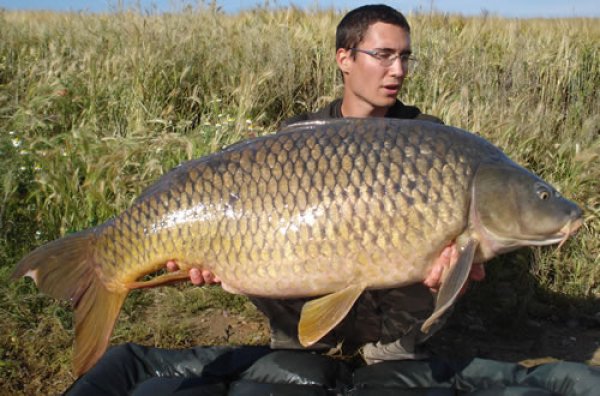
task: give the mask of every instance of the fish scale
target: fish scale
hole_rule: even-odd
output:
[[[458,129],[427,122],[385,119],[342,120],[296,124],[277,134],[244,141],[222,151],[178,166],[152,185],[121,215],[99,226],[56,240],[35,250],[19,262],[12,277],[31,276],[41,290],[55,297],[71,299],[75,308],[76,332],[74,363],[76,375],[87,371],[104,352],[121,306],[130,289],[156,286],[188,278],[188,269],[195,267],[211,271],[221,279],[224,290],[249,295],[279,298],[324,296],[304,304],[298,330],[300,342],[306,346],[314,343],[340,322],[364,289],[396,287],[423,281],[446,245],[456,243],[461,253],[446,271],[433,314],[423,325],[423,332],[451,305],[462,287],[474,260],[484,261],[497,254],[528,244],[546,244],[564,240],[581,225],[581,210],[534,175],[513,163],[497,148],[476,135]],[[177,260],[181,271],[139,280],[162,269],[171,258]],[[503,183],[511,183],[514,197],[504,196]],[[551,197],[542,205],[540,196]]]
[[[241,152],[232,148],[214,156],[212,161],[202,160],[175,170],[175,175],[166,175],[163,190],[154,188],[154,194],[135,203],[130,212],[145,214],[137,221],[132,216],[123,216],[123,225],[115,222],[115,227],[135,230],[119,237],[125,241],[114,245],[115,251],[105,253],[113,258],[97,257],[96,262],[113,261],[132,270],[120,274],[124,283],[140,277],[139,262],[155,262],[143,274],[159,270],[168,257],[180,260],[184,269],[199,264],[217,274],[227,287],[246,294],[267,294],[274,297],[288,297],[290,291],[303,288],[285,275],[288,268],[296,268],[296,274],[302,271],[321,273],[340,259],[352,267],[344,269],[350,281],[363,275],[361,267],[351,263],[351,257],[375,245],[378,256],[397,267],[395,256],[413,258],[411,252],[424,242],[424,237],[435,239],[436,228],[464,228],[464,213],[445,217],[450,223],[441,225],[439,213],[450,208],[428,205],[436,187],[429,180],[441,180],[433,166],[434,152],[424,140],[417,129],[406,137],[390,129],[379,129],[375,132],[363,128],[351,133],[330,128],[319,133],[285,133],[258,141]],[[450,165],[452,179],[444,181],[456,189],[465,190],[467,182],[460,183],[457,176],[470,174],[467,166],[457,168]],[[288,278],[269,287],[260,284],[262,275],[271,278]],[[401,230],[382,236],[376,224],[384,223],[391,229]],[[152,242],[144,250],[135,249],[137,241],[146,239]],[[390,279],[373,280],[373,287],[388,286]],[[315,293],[331,292],[330,285],[313,287]],[[288,159],[292,160],[295,173],[282,171]],[[253,287],[240,286],[247,277],[257,282]],[[340,236],[335,229],[344,229],[342,235],[348,243],[333,242]],[[399,184],[390,182],[390,174],[399,174]],[[380,266],[379,276],[385,279],[388,272]],[[121,250],[143,254],[123,256]],[[395,285],[414,280],[395,279]],[[435,158],[440,169],[447,164]],[[437,156],[441,150],[438,142]],[[191,187],[203,185],[202,189]]]

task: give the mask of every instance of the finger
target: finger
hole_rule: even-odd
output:
[[[177,264],[174,260],[170,260],[166,262],[166,267],[169,272],[173,272],[178,270],[179,269]]]
[[[449,247],[449,260],[447,264],[450,265],[450,263],[455,263],[458,261],[459,257],[459,251],[457,248],[456,244],[454,244]]]
[[[213,283],[213,274],[208,270],[202,270],[202,276],[204,280],[207,284],[209,284]]]
[[[469,286],[470,282],[470,281],[468,278],[467,280],[461,289],[459,293],[459,296],[461,296],[465,294]]]
[[[436,292],[440,285],[441,273],[442,275],[443,266],[439,265],[436,263],[425,280],[424,280],[423,284]]]
[[[203,276],[205,282],[208,284],[220,283],[220,280],[215,274],[208,270],[203,270],[202,273],[202,278]]]
[[[189,272],[191,282],[195,285],[203,285],[204,283],[204,279],[201,272],[198,268],[191,268]]]
[[[483,264],[481,263],[474,263],[471,270],[470,275],[470,279],[474,281],[482,281],[485,277],[486,276],[485,272],[485,268]]]
[[[452,244],[445,247],[440,254],[436,259],[431,270],[429,274],[423,283],[433,291],[437,291],[441,284],[441,280],[444,269],[450,267],[451,263],[457,261],[458,257],[458,252],[456,248],[456,244]]]
[[[456,250],[455,247],[456,246],[455,244],[451,244],[451,245],[446,246],[443,250],[440,256],[440,259],[445,259],[449,262]]]

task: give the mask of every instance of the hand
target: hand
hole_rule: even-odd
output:
[[[458,251],[454,242],[453,244],[446,246],[440,255],[436,260],[428,276],[424,281],[423,284],[435,292],[439,291],[441,284],[443,271],[456,263],[458,259]],[[460,294],[463,294],[466,290],[470,281],[482,281],[485,277],[485,270],[482,263],[473,263],[469,276],[469,279],[461,290]]]
[[[206,284],[217,284],[221,282],[220,278],[214,275],[211,271],[207,270],[201,270],[197,268],[191,268],[189,271],[190,280],[192,284],[200,286]],[[169,272],[173,272],[179,270],[177,263],[173,260],[169,260],[166,264],[167,269]]]

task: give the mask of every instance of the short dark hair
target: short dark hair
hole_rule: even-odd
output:
[[[359,7],[347,13],[342,19],[338,25],[336,31],[336,51],[341,48],[347,49],[357,47],[364,38],[366,32],[371,25],[378,22],[388,23],[400,27],[410,34],[410,27],[406,19],[402,13],[391,7],[381,4],[375,5],[367,5]]]

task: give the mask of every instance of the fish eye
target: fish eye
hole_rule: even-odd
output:
[[[546,200],[550,198],[551,196],[551,191],[545,186],[541,185],[540,184],[536,190],[536,192],[538,196],[541,200]]]

